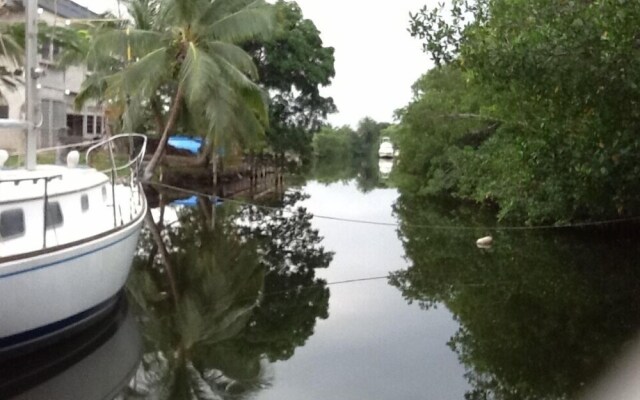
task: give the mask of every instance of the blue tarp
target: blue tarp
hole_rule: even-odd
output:
[[[198,138],[179,135],[175,135],[170,137],[168,141],[168,145],[177,149],[186,150],[194,154],[198,153],[202,145],[202,138]]]
[[[175,200],[170,204],[174,205],[180,205],[190,207],[196,206],[198,203],[198,197],[194,195],[188,198],[181,199]],[[222,200],[216,197],[215,202],[216,206],[222,204],[223,202]],[[213,203],[214,201],[213,199],[209,200]]]

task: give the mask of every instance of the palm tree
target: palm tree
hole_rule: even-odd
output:
[[[145,171],[145,177],[150,177],[161,158],[169,136],[180,122],[187,126],[196,127],[201,134],[208,136],[208,143],[214,144],[231,139],[242,142],[249,142],[263,135],[268,122],[268,113],[264,93],[256,83],[257,71],[251,57],[237,45],[247,40],[267,38],[273,30],[275,21],[272,7],[263,0],[131,0],[126,2],[131,19],[128,23],[95,25],[88,39],[88,50],[84,61],[98,69],[92,78],[86,81],[78,98],[80,103],[89,98],[99,98],[122,110],[125,127],[131,128],[143,120],[153,120],[160,142]],[[121,66],[114,71],[114,61]]]
[[[19,40],[24,38],[24,31],[23,24],[18,24],[14,23],[10,24],[4,22],[0,24],[0,56],[4,61],[4,65],[0,66],[0,98],[6,99],[7,91],[11,91],[15,90],[20,81],[21,70],[20,69],[23,64],[24,50],[23,41]]]
[[[213,230],[196,209],[185,209],[180,214],[180,223],[166,227],[160,243],[145,232],[142,238],[145,250],[168,243],[167,256],[175,267],[173,283],[164,278],[168,259],[157,260],[153,251],[139,254],[128,287],[130,296],[136,306],[143,312],[142,325],[147,348],[147,353],[135,384],[131,389],[140,397],[180,399],[185,398],[229,398],[229,386],[241,386],[244,391],[252,391],[266,384],[262,371],[260,354],[241,352],[233,343],[235,337],[245,330],[263,290],[265,272],[260,265],[255,245],[242,239],[230,224],[229,218],[220,218]]]

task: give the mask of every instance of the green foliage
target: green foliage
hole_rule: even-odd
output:
[[[450,7],[425,8],[412,16],[411,33],[425,41],[424,47],[445,72],[431,72],[417,84],[438,88],[437,74],[459,74],[448,77],[466,88],[458,96],[422,90],[403,115],[404,148],[401,143],[401,157],[407,164],[407,185],[417,184],[424,194],[447,193],[460,198],[498,203],[501,217],[533,223],[556,222],[636,215],[640,212],[640,202],[635,194],[640,188],[639,172],[640,148],[636,133],[640,127],[640,91],[640,50],[636,27],[640,21],[640,6],[637,2],[612,0],[581,2],[479,0],[475,1],[454,1]],[[442,114],[477,113],[485,121],[477,126],[465,128],[470,132],[475,129],[491,132],[482,141],[460,142],[448,148],[450,121],[439,123],[419,115],[421,107],[439,107]],[[404,155],[425,136],[440,143],[436,148],[446,149],[444,164],[425,149]],[[429,128],[419,126],[429,123]]]
[[[325,281],[316,277],[317,269],[328,268],[333,258],[333,253],[326,251],[320,244],[323,239],[311,224],[312,216],[304,208],[296,207],[296,203],[307,198],[301,192],[289,191],[283,199],[269,204],[274,207],[278,207],[277,211],[248,207],[242,210],[240,217],[248,223],[241,231],[244,237],[255,240],[262,255],[260,261],[266,271],[264,289],[265,296],[255,309],[244,339],[243,347],[252,348],[254,352],[266,355],[271,362],[288,359],[293,356],[295,349],[304,345],[307,339],[312,336],[318,318],[325,319],[329,317],[328,310],[330,293]]]
[[[416,100],[399,112],[402,122],[395,132],[400,150],[399,170],[401,171],[400,186],[405,190],[422,195],[454,195],[467,166],[460,160],[467,145],[483,141],[496,122],[487,123],[488,117],[484,118],[481,114],[487,113],[484,99],[478,88],[467,81],[462,71],[451,66],[432,70],[415,83],[413,89]]]
[[[287,151],[295,152],[307,158],[311,155],[311,141],[314,133],[320,129],[327,115],[336,111],[333,99],[324,97],[320,93],[320,88],[330,85],[335,74],[334,63],[334,48],[323,46],[319,31],[311,20],[305,19],[297,2],[280,0],[275,3],[278,23],[273,37],[266,40],[252,41],[242,46],[251,54],[259,72],[260,82],[269,92],[270,100],[270,124],[267,134],[268,143],[277,154]]]
[[[22,69],[24,50],[24,24],[10,23],[2,22],[0,25],[0,56],[5,61],[0,67],[0,98],[6,100],[7,93],[15,90],[17,86],[21,81]]]
[[[366,117],[359,121],[355,136],[352,142],[352,151],[355,156],[361,158],[373,155],[377,157],[377,153],[382,136],[381,132],[390,126],[390,124],[385,122],[378,122],[369,117]]]
[[[355,133],[350,127],[346,126],[336,129],[328,126],[321,129],[314,137],[313,142],[314,156],[320,159],[349,159],[351,156],[351,144],[355,137]]]
[[[313,144],[315,159],[308,177],[327,184],[338,181],[347,181],[355,179],[360,190],[366,192],[377,187],[386,187],[386,183],[382,180],[379,172],[378,157],[379,142],[383,132],[391,128],[390,124],[377,122],[367,117],[360,121],[355,132],[349,125],[338,128],[326,126],[314,136]]]
[[[142,126],[151,127],[164,138],[179,126],[192,128],[195,134],[208,137],[211,144],[216,146],[238,144],[247,147],[262,141],[268,122],[268,112],[265,94],[255,81],[258,71],[251,58],[240,46],[248,40],[267,40],[275,29],[275,8],[262,0],[250,2],[242,0],[219,1],[201,0],[187,2],[175,0],[133,0],[127,3],[132,20],[126,23],[100,23],[75,27],[76,36],[65,58],[69,62],[83,61],[96,67],[94,74],[85,82],[77,100],[79,107],[88,97],[108,102],[112,116],[121,117],[125,130],[134,130]],[[158,152],[150,164],[155,165],[160,157]]]
[[[488,251],[474,247],[475,238],[488,234],[486,227],[495,223],[490,216],[472,207],[452,207],[451,203],[425,202],[418,197],[402,195],[395,210],[400,220],[400,233],[410,267],[392,274],[390,282],[400,289],[407,302],[415,302],[425,309],[444,306],[452,312],[460,327],[448,344],[466,367],[466,377],[471,386],[465,399],[561,399],[578,398],[586,383],[593,382],[618,355],[629,340],[634,340],[640,323],[640,303],[637,298],[640,272],[634,262],[638,258],[637,237],[628,237],[628,232],[535,232],[493,232],[495,245]],[[446,226],[452,229],[425,228],[425,226]],[[477,229],[454,229],[457,227],[479,226]]]
[[[315,269],[328,267],[334,255],[321,246],[322,237],[311,226],[312,216],[304,209],[294,207],[303,198],[300,193],[290,192],[282,199],[276,199],[269,205],[275,208],[256,208],[252,206],[237,209],[225,206],[216,208],[216,224],[212,230],[208,200],[202,199],[200,208],[180,210],[178,222],[165,227],[159,226],[173,271],[173,286],[168,273],[169,266],[155,255],[159,245],[143,230],[141,251],[136,258],[133,273],[128,286],[129,294],[141,312],[141,321],[147,354],[133,389],[143,397],[162,398],[248,398],[269,383],[263,371],[265,361],[287,360],[312,335],[318,318],[328,318],[329,292],[325,281],[315,277]]]

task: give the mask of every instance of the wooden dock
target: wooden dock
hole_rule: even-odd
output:
[[[272,193],[284,192],[285,185],[283,172],[281,168],[277,168],[273,162],[269,160],[260,162],[243,162],[236,165],[222,168],[218,174],[216,187],[214,188],[212,171],[210,166],[205,167],[199,166],[188,166],[173,168],[161,167],[159,185],[146,185],[145,190],[150,207],[158,207],[161,203],[168,204],[175,200],[191,197],[195,192],[211,196],[215,195],[219,198],[253,200]],[[170,187],[180,188],[182,190],[172,189]]]

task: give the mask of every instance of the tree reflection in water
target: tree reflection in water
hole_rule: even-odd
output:
[[[203,212],[206,208],[181,209],[177,223],[161,228],[161,233],[173,272],[173,289],[157,245],[149,231],[143,233],[140,249],[128,287],[132,300],[139,307],[146,352],[143,363],[130,389],[132,397],[178,399],[244,398],[270,384],[267,362],[288,359],[313,333],[316,319],[328,317],[329,290],[325,281],[315,278],[315,269],[328,267],[333,255],[320,246],[322,239],[310,224],[311,216],[303,209],[293,209],[301,195],[292,191],[270,205],[286,208],[292,213],[253,207],[219,207],[216,213],[216,223],[212,229],[210,213]]]
[[[379,188],[387,188],[394,185],[388,178],[383,177],[379,169],[379,159],[376,152],[362,157],[326,160],[316,160],[309,170],[304,175],[309,180],[315,180],[326,185],[337,182],[341,182],[345,183],[354,180],[358,188],[361,192],[366,193]]]
[[[465,395],[467,399],[562,399],[574,397],[600,374],[628,341],[633,339],[640,326],[640,272],[636,264],[639,251],[635,243],[637,239],[601,232],[505,232],[494,234],[496,245],[490,250],[480,250],[474,246],[475,238],[486,235],[486,230],[447,230],[429,229],[415,225],[482,225],[488,223],[469,210],[460,209],[454,212],[402,196],[395,207],[401,222],[400,233],[408,259],[412,261],[410,268],[393,273],[390,282],[400,289],[409,302],[418,302],[425,310],[443,304],[453,313],[461,327],[448,343],[467,368],[467,377],[473,389]]]

